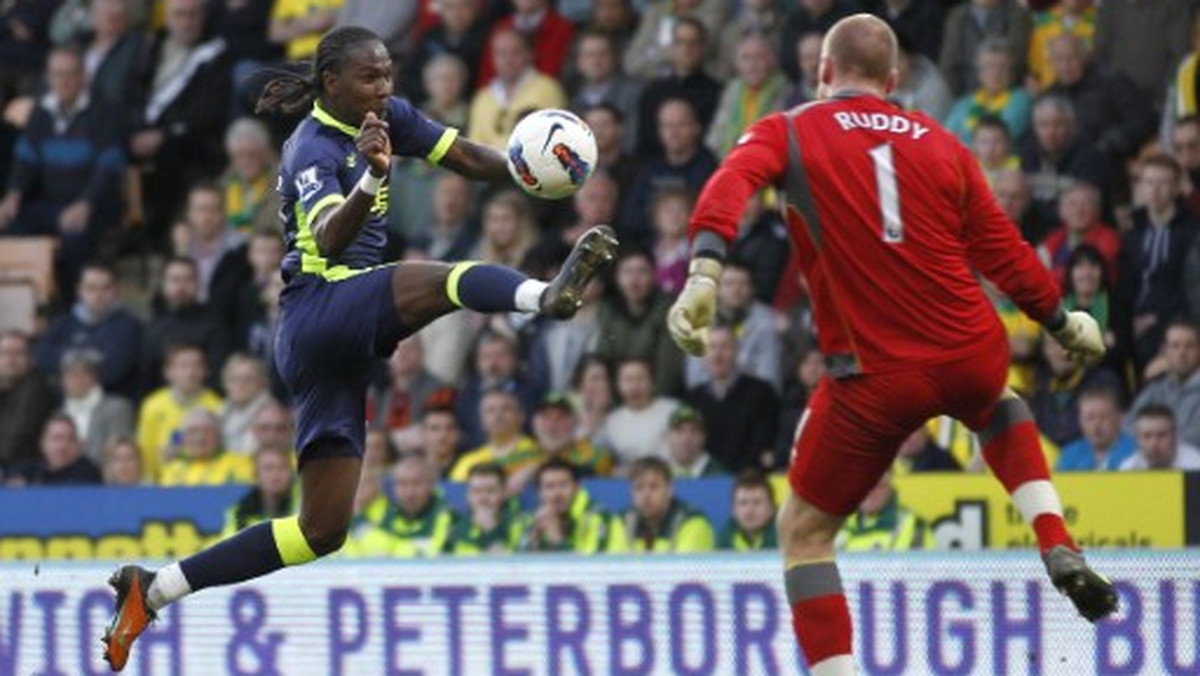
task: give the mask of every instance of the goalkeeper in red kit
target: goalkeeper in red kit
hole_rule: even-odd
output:
[[[1081,312],[1063,312],[1056,283],[995,202],[975,159],[955,137],[923,114],[905,111],[886,100],[896,83],[897,44],[893,31],[879,19],[861,13],[838,22],[825,37],[819,68],[822,100],[762,119],[746,132],[702,191],[691,221],[692,256],[687,283],[667,320],[675,341],[690,354],[702,354],[714,310],[717,278],[747,198],[768,184],[784,190],[788,227],[812,295],[818,339],[829,368],[798,423],[788,476],[791,493],[779,516],[779,534],[786,564],[785,580],[795,635],[815,676],[853,675],[850,616],[834,559],[833,541],[840,525],[888,469],[902,440],[931,417],[948,414],[966,423],[979,437],[985,459],[1035,533],[1052,582],[1091,622],[1115,612],[1118,600],[1110,582],[1090,569],[1066,530],[1029,407],[1005,387],[1009,358],[1006,335],[973,270],[989,278],[1081,362],[1097,361],[1105,351],[1095,320]]]

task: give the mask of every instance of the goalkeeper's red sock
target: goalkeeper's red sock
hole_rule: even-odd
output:
[[[1028,408],[1021,399],[1013,397],[1000,399],[988,427],[979,433],[985,461],[1010,495],[1013,502],[1034,531],[1042,554],[1055,546],[1065,546],[1075,551],[1080,551],[1066,529],[1059,497],[1051,481],[1036,425]]]
[[[832,560],[801,563],[789,566],[785,574],[787,593],[792,613],[794,634],[804,654],[813,676],[853,676],[855,671],[851,653],[852,634],[850,614],[836,565]]]

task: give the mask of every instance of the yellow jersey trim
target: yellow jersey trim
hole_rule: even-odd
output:
[[[313,104],[312,116],[319,122],[327,126],[332,127],[352,137],[356,137],[359,130],[352,126],[339,121],[321,107],[318,99]]]
[[[444,156],[449,150],[453,143],[459,135],[459,131],[453,127],[447,127],[440,138],[426,158],[429,163],[438,164]]]

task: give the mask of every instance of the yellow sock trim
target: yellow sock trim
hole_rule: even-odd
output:
[[[316,554],[311,549],[300,528],[297,516],[271,520],[272,532],[277,550],[284,565],[289,566],[298,565],[310,562],[317,558]]]
[[[446,283],[446,293],[451,302],[457,307],[463,307],[459,294],[458,288],[460,279],[466,271],[478,264],[478,262],[470,261],[455,264],[452,268],[448,276]]]

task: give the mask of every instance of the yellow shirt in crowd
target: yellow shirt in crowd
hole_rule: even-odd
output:
[[[186,414],[196,407],[201,407],[219,415],[224,405],[222,398],[213,391],[205,389],[195,399],[185,402],[178,400],[170,388],[163,387],[147,396],[140,409],[138,418],[137,439],[141,451],[144,477],[153,480],[157,478],[164,455],[172,445],[180,441],[177,434],[181,435],[180,426]]]

